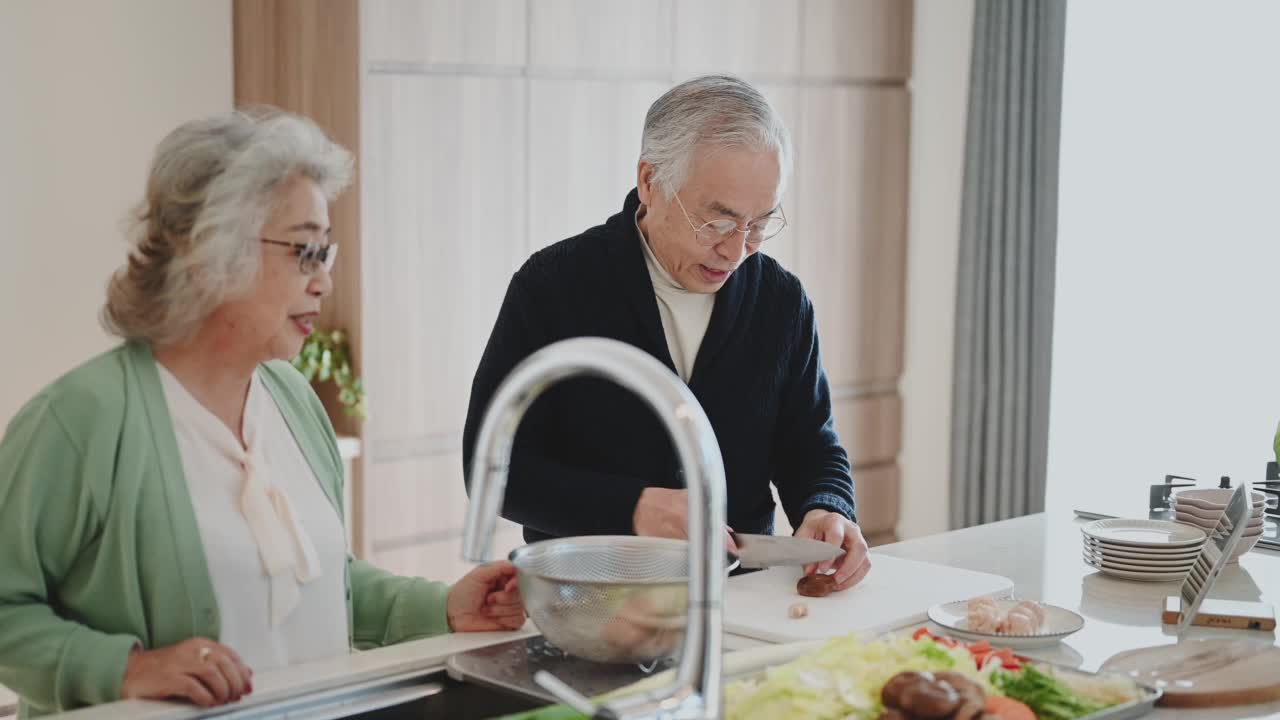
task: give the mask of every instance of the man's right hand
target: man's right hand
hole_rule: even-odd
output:
[[[633,525],[636,535],[682,539],[688,539],[688,491],[684,489],[674,489],[650,487],[643,490],[633,514]],[[725,527],[725,547],[730,552],[736,552],[737,548],[730,534],[730,529]]]
[[[235,701],[252,692],[252,670],[246,666],[234,650],[211,640],[197,637],[169,647],[147,651],[136,649],[130,653],[124,676],[121,695],[125,699],[152,699],[183,698],[203,707],[211,707]]]

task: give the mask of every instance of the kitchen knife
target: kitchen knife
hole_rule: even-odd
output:
[[[763,535],[733,532],[731,534],[738,547],[737,555],[743,568],[755,569],[784,565],[801,565],[832,560],[843,555],[845,550],[836,546],[812,539],[805,539],[786,536]]]

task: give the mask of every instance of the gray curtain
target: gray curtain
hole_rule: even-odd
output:
[[[977,0],[974,20],[958,276],[952,430],[951,527],[963,527],[1033,513],[1044,509],[1057,216],[1058,158],[1066,0]]]

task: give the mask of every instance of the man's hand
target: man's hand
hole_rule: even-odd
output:
[[[636,535],[682,539],[688,539],[688,491],[684,489],[674,489],[650,487],[643,490],[633,513],[633,528]],[[730,529],[725,527],[725,547],[731,552],[736,552],[737,548],[730,534]]]
[[[841,591],[853,586],[862,580],[871,568],[867,545],[857,524],[840,514],[820,509],[814,509],[806,513],[801,525],[794,533],[794,537],[814,539],[838,546],[845,550],[845,554],[836,560],[804,566],[805,575],[829,571],[835,562],[835,591]]]

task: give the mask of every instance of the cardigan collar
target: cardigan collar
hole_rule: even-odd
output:
[[[632,189],[625,200],[621,211],[608,219],[604,226],[609,259],[620,292],[626,297],[643,332],[643,349],[662,361],[675,373],[675,368],[667,344],[650,275],[646,266],[643,251],[636,239],[635,216],[640,204],[637,189]],[[708,327],[698,351],[689,384],[694,385],[702,371],[716,358],[730,336],[747,295],[748,273],[755,261],[754,256],[745,261],[728,279],[718,292]]]

